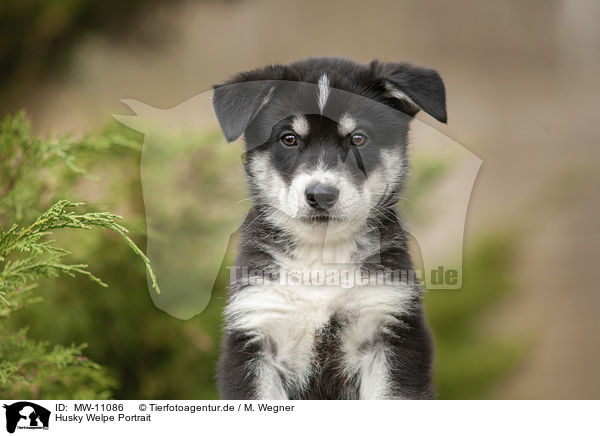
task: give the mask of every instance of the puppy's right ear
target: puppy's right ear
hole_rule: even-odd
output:
[[[389,95],[397,99],[400,109],[412,116],[421,109],[432,116],[437,120],[443,123],[447,123],[446,100],[446,94],[444,84],[438,72],[432,69],[416,66],[406,62],[400,63],[388,63],[383,65],[384,86]]]
[[[266,80],[262,81],[247,81],[213,86],[214,91],[212,102],[215,113],[224,134],[228,142],[232,142],[241,136],[257,114],[269,100],[275,87],[274,81]]]

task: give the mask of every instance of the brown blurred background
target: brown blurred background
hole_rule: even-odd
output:
[[[120,8],[109,26],[87,19],[89,23],[71,34],[57,47],[15,41],[19,56],[5,72],[0,90],[0,108],[3,115],[24,108],[38,134],[54,131],[81,134],[105,124],[112,113],[127,113],[119,99],[134,98],[156,107],[168,108],[200,93],[237,72],[270,63],[282,63],[313,55],[340,55],[364,62],[376,59],[395,61],[405,60],[438,69],[447,84],[449,124],[442,127],[421,114],[420,118],[484,159],[472,196],[465,234],[466,248],[479,232],[499,229],[517,235],[510,273],[515,289],[485,320],[485,328],[497,332],[528,336],[527,350],[517,368],[493,389],[492,398],[590,399],[600,397],[600,321],[600,287],[595,276],[600,258],[600,156],[599,141],[600,61],[600,3],[590,0],[546,0],[487,2],[473,0],[441,1],[287,1],[265,0],[207,1],[158,3]],[[70,21],[58,12],[30,22],[44,41],[54,39]]]

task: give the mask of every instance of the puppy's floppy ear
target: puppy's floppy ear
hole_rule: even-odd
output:
[[[259,81],[249,81],[233,83],[229,83],[213,86],[214,90],[212,102],[215,113],[224,134],[229,143],[240,137],[262,107],[267,103],[275,87],[275,82],[269,80]]]
[[[439,121],[445,123],[447,122],[446,101],[445,86],[439,74],[435,70],[427,68],[416,66],[406,62],[400,63],[388,63],[383,65],[383,76],[384,86],[388,95],[397,99],[401,110],[410,114],[414,115],[421,109]]]

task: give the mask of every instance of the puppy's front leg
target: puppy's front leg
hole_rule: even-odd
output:
[[[285,400],[289,399],[284,387],[283,381],[281,375],[277,369],[273,357],[269,354],[265,353],[262,357],[252,364],[256,365],[254,369],[255,373],[257,396],[259,399],[278,400]]]
[[[222,351],[218,369],[218,385],[221,399],[249,399],[258,399],[281,400],[288,399],[281,376],[277,370],[274,359],[263,342],[243,332],[230,332],[224,335],[222,346]]]
[[[359,364],[360,395],[359,398],[363,400],[369,400],[392,399],[391,389],[390,370],[384,348],[380,346],[376,346],[365,353]]]

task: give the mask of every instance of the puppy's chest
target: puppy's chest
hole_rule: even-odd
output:
[[[351,278],[360,274],[360,268],[351,264],[310,264],[306,269],[292,263],[280,263],[281,269],[280,280],[254,285],[241,290],[232,297],[227,310],[230,327],[244,330],[261,339],[265,346],[266,358],[296,391],[312,391],[311,386],[330,386],[321,379],[334,380],[347,380],[359,375],[360,370],[378,353],[377,348],[381,342],[377,340],[387,325],[398,321],[396,315],[407,309],[410,292],[398,286],[375,285],[359,286],[353,284]],[[314,280],[319,273],[326,281]],[[333,284],[328,284],[327,278],[333,279]],[[331,386],[331,390],[340,390],[335,386]],[[312,279],[307,277],[307,273],[312,274]]]
[[[249,331],[268,340],[273,347],[273,351],[282,362],[298,361],[301,356],[310,354],[314,344],[332,322],[336,322],[336,334],[339,336],[350,331],[353,326],[368,316],[371,321],[383,317],[385,311],[383,307],[376,308],[374,303],[364,306],[368,299],[376,299],[380,293],[387,293],[385,289],[351,287],[347,288],[337,285],[309,285],[278,282],[270,282],[245,288],[232,298],[227,310],[235,327]]]

